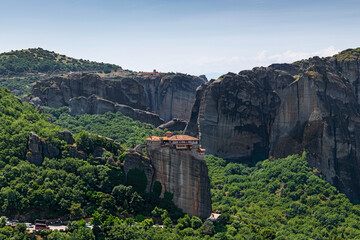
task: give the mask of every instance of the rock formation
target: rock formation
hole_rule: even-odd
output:
[[[61,131],[58,133],[59,139],[66,141],[66,143],[71,145],[75,143],[75,140],[71,133],[72,132],[67,131],[69,130],[64,130],[62,131]]]
[[[38,166],[41,166],[45,157],[52,158],[62,158],[62,153],[59,148],[55,146],[49,142],[47,142],[42,138],[33,132],[30,133],[27,146],[28,150],[26,156],[27,160],[32,163]],[[70,131],[65,130],[59,132],[58,136],[60,140],[64,140],[67,144],[67,150],[69,157],[73,158],[86,159],[89,157],[87,153],[79,149]],[[92,152],[89,153],[95,158],[102,158],[104,153],[108,150],[101,146],[95,146]],[[105,141],[113,143],[118,150],[122,150],[121,145],[110,138],[105,138],[104,137]],[[107,163],[115,163],[112,155],[107,161]],[[97,136],[101,137],[100,135]]]
[[[158,115],[166,121],[168,121],[174,118],[188,119],[190,115],[192,105],[195,99],[195,91],[198,86],[206,81],[203,77],[197,77],[184,74],[154,74],[141,75],[132,78],[128,77],[121,77],[114,79],[101,79],[97,74],[80,73],[75,73],[67,76],[59,77],[54,77],[34,83],[32,94],[35,99],[31,101],[33,105],[41,104],[56,108],[70,104],[72,98],[72,108],[78,110],[79,114],[86,103],[86,99],[92,95],[96,95],[100,99],[111,101],[113,104],[102,102],[97,106],[94,113],[99,112],[105,112],[113,109],[114,104],[121,104],[117,107],[130,114],[135,113],[124,106],[125,105],[135,109],[152,112]]]
[[[208,170],[204,158],[203,153],[199,152],[198,144],[198,140],[197,140],[191,144],[181,144],[181,138],[176,139],[172,142],[167,138],[151,137],[151,139],[147,139],[146,148],[147,152],[155,171],[153,182],[159,181],[162,185],[163,194],[166,190],[174,195],[173,201],[175,205],[182,209],[185,213],[203,218],[209,217],[212,209],[211,208],[210,181],[208,177]],[[182,149],[185,145],[188,149]],[[192,140],[188,140],[187,142],[192,142]],[[173,137],[179,136],[178,134]]]
[[[255,162],[271,156],[278,157],[284,157],[290,154],[300,153],[307,151],[309,164],[320,169],[328,181],[335,185],[352,199],[360,199],[360,101],[358,91],[360,83],[360,49],[345,51],[333,57],[320,59],[316,57],[290,64],[274,64],[266,68],[255,68],[250,71],[243,71],[238,74],[227,74],[215,81],[205,84],[198,88],[197,96],[186,132],[194,136],[198,135],[202,146],[206,148],[207,152],[224,158],[250,162]]]
[[[151,189],[153,182],[152,184],[154,173],[154,169],[151,163],[150,159],[136,152],[131,152],[133,153],[127,153],[124,160],[124,165],[123,167],[125,175],[132,169],[138,169],[144,171],[145,174],[147,178],[148,182],[147,181],[146,191],[149,192],[153,189]]]
[[[69,75],[66,77],[54,77],[38,82],[33,86],[32,93],[35,97],[39,97],[44,105],[57,108],[68,105],[71,98],[78,97],[88,97],[94,94],[95,95],[113,102],[125,104],[134,108],[146,110],[145,94],[143,86],[133,79],[131,78],[123,78],[112,80],[101,79],[98,75],[85,73],[75,73]]]
[[[159,126],[158,125],[158,129],[168,129],[170,131],[182,131],[186,128],[188,121],[174,118],[170,121]]]
[[[56,157],[60,155],[60,150],[56,147],[51,144],[44,142],[46,141],[33,132],[30,132],[30,134],[28,142],[28,151],[26,155],[28,161],[38,166],[42,164],[44,157],[52,158]]]
[[[156,77],[138,77],[136,79],[144,88],[148,110],[157,114],[166,121],[170,121],[174,118],[178,118],[188,120],[191,113],[191,109],[195,99],[196,88],[207,80],[206,79],[185,74],[163,74]]]
[[[132,108],[126,105],[120,104],[116,104],[108,100],[98,97],[92,94],[89,98],[83,97],[78,97],[70,99],[69,104],[69,114],[73,115],[88,114],[103,114],[107,112],[121,112],[123,115],[128,116],[135,120],[143,122],[149,123],[155,126],[159,126],[165,122],[156,114],[146,111]]]

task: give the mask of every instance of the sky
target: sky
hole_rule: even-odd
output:
[[[209,78],[215,78],[227,72],[237,72],[259,66],[267,66],[273,63],[289,63],[313,56],[329,56],[346,49],[360,47],[360,0],[243,0],[33,0],[0,0],[0,52],[39,47],[77,58],[116,64],[130,70],[143,71],[181,72],[196,75],[204,74]]]

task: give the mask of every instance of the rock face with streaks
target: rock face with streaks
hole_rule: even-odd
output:
[[[101,79],[97,74],[79,73],[69,74],[67,77],[54,77],[38,82],[33,86],[32,93],[34,96],[39,97],[44,105],[57,108],[68,105],[71,98],[80,97],[88,97],[94,94],[95,95],[113,102],[125,104],[134,108],[146,110],[146,106],[144,89],[138,82],[131,78],[124,78],[113,80]]]
[[[143,122],[149,123],[155,126],[159,126],[165,122],[156,114],[146,111],[138,109],[135,109],[129,106],[121,104],[117,104],[108,100],[100,98],[95,95],[91,95],[89,98],[83,97],[79,97],[70,99],[69,104],[69,114],[73,115],[88,114],[103,114],[107,112],[121,112],[123,115],[128,116],[135,120]]]
[[[195,99],[196,88],[206,81],[206,77],[197,77],[185,74],[164,74],[154,77],[149,77],[135,78],[144,88],[148,110],[157,114],[166,121],[170,121],[174,118],[188,120],[190,116],[192,107]]]
[[[271,156],[278,157],[285,157],[291,154],[307,152],[309,164],[320,169],[328,181],[335,185],[352,199],[360,200],[360,101],[359,96],[360,74],[360,49],[344,51],[335,56],[321,59],[316,57],[290,64],[273,64],[266,68],[255,68],[250,71],[243,71],[238,74],[229,73],[215,81],[205,84],[198,88],[195,102],[186,133],[195,136],[199,136],[202,146],[206,148],[207,152],[224,158],[248,162],[255,162]]]
[[[37,82],[33,87],[32,92],[33,97],[32,104],[40,104],[56,108],[71,105],[74,114],[91,113],[91,114],[102,113],[108,111],[113,111],[115,104],[118,104],[118,108],[133,116],[138,114],[131,111],[126,106],[139,110],[151,112],[156,114],[165,121],[169,121],[174,118],[178,118],[187,120],[190,117],[191,109],[195,99],[196,88],[207,80],[203,77],[197,77],[185,74],[163,73],[150,74],[133,77],[110,79],[102,79],[97,74],[79,73],[75,73],[67,76],[59,77],[54,77]],[[92,95],[109,102],[97,101],[98,105],[89,110],[92,107],[87,102]],[[145,119],[141,116],[138,120]],[[164,122],[160,122],[157,126]]]
[[[162,189],[163,193],[167,191],[173,194],[173,200],[176,206],[182,209],[186,213],[192,216],[197,216],[201,218],[205,218],[209,217],[212,209],[211,206],[210,183],[208,175],[208,169],[204,160],[204,156],[199,153],[196,146],[190,150],[178,150],[172,147],[166,146],[161,146],[161,142],[147,142],[146,148],[147,152],[155,171],[153,182],[159,181],[162,185]]]
[[[187,125],[188,122],[184,120],[178,119],[175,118],[170,121],[159,126],[158,125],[158,129],[168,129],[170,131],[183,131]]]

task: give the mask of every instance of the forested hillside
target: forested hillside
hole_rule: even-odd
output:
[[[165,135],[165,131],[161,130],[155,129],[153,125],[136,121],[135,121],[129,117],[125,116],[119,112],[116,113],[108,112],[104,114],[96,114],[92,115],[88,114],[74,116],[68,115],[68,107],[64,107],[56,109],[54,108],[44,107],[44,112],[50,115],[56,123],[61,125],[64,128],[76,134],[82,131],[87,131],[91,133],[109,137],[122,144],[127,148],[132,148],[139,144],[144,144],[146,138],[150,136],[150,135],[157,136]]]
[[[31,49],[13,51],[0,54],[0,76],[19,76],[31,74],[36,74],[40,73],[44,74],[49,73],[77,71],[86,71],[103,72],[108,73],[122,68],[113,64],[99,63],[81,59],[76,59],[72,58],[39,48],[33,48]]]
[[[146,216],[151,215],[151,211],[158,205],[172,213],[168,215],[177,218],[182,214],[173,204],[169,194],[162,198],[156,193],[145,193],[140,191],[136,192],[142,184],[147,184],[134,177],[142,174],[135,171],[128,174],[127,179],[123,176],[122,163],[124,155],[123,149],[103,137],[82,132],[76,137],[76,148],[88,157],[84,159],[73,158],[69,157],[69,144],[58,136],[62,129],[58,125],[50,123],[45,115],[38,113],[31,105],[24,103],[14,97],[8,90],[1,88],[0,93],[0,183],[1,187],[0,194],[0,207],[2,213],[9,217],[16,217],[22,219],[33,220],[40,217],[47,218],[79,219],[98,214],[103,221],[112,215],[120,217],[135,216],[140,213]],[[61,150],[60,156],[52,159],[45,158],[41,166],[36,166],[27,162],[28,148],[28,142],[30,131],[38,134],[42,142],[51,144]],[[94,152],[99,147],[108,150],[100,157],[93,157]]]
[[[238,163],[228,163],[222,159],[211,156],[206,157],[213,186],[213,206],[215,210],[224,213],[222,216],[226,219],[226,227],[222,229],[237,239],[353,239],[360,238],[360,231],[358,225],[360,218],[360,206],[352,204],[347,197],[321,178],[321,174],[315,169],[309,169],[306,159],[305,153],[300,157],[295,155],[282,159],[271,159],[260,162],[254,167],[250,168]]]
[[[11,90],[14,95],[21,96],[30,93],[32,83],[50,76],[72,72],[95,72],[101,74],[107,74],[116,71],[121,71],[121,67],[113,64],[100,63],[86,60],[73,58],[40,48],[33,48],[29,49],[19,50],[2,53],[0,55],[0,87],[5,87]]]
[[[92,199],[92,194],[98,195],[99,199],[108,198],[113,188],[117,185],[124,183],[124,176],[120,167],[106,163],[108,157],[117,158],[122,156],[122,149],[102,138],[84,132],[77,137],[78,149],[90,154],[96,146],[106,147],[109,151],[106,157],[97,160],[90,155],[86,160],[75,159],[68,157],[69,145],[59,137],[60,127],[49,122],[45,115],[40,115],[31,105],[23,104],[5,89],[0,89],[0,170],[1,187],[0,194],[0,204],[2,213],[11,216],[19,214],[28,218],[45,217],[49,218],[67,215],[77,218],[73,213],[83,216],[91,214],[97,208]],[[27,146],[30,132],[34,132],[39,135],[43,142],[51,144],[61,150],[60,157],[53,159],[45,159],[41,167],[29,163],[26,159],[29,150]]]
[[[156,207],[147,218],[140,214],[134,218],[120,219],[118,215],[94,213],[92,222],[94,226],[93,230],[85,229],[85,221],[69,222],[67,233],[62,233],[49,231],[41,233],[49,239],[168,239],[305,239],[359,239],[360,235],[358,224],[360,217],[360,206],[351,204],[344,194],[340,194],[335,188],[321,179],[321,175],[314,169],[308,168],[306,160],[306,154],[300,157],[295,155],[284,159],[271,159],[260,162],[254,167],[248,167],[238,163],[227,162],[222,159],[212,156],[206,157],[212,182],[213,207],[216,212],[221,213],[220,217],[214,222],[204,221],[196,217],[186,216],[177,220],[169,218],[169,212]],[[163,224],[164,228],[153,225],[157,223]],[[116,193],[124,190],[116,189]]]
[[[69,222],[67,233],[45,231],[40,234],[46,239],[237,239],[358,239],[360,235],[358,224],[360,220],[360,207],[351,203],[344,194],[340,194],[335,187],[324,181],[317,170],[309,168],[306,161],[306,154],[300,157],[295,155],[284,159],[271,159],[260,162],[255,167],[248,167],[239,163],[230,162],[213,156],[206,156],[212,188],[213,211],[222,214],[215,222],[204,221],[196,217],[183,216],[179,210],[172,204],[172,193],[166,192],[163,198],[160,197],[161,187],[156,183],[151,193],[146,193],[142,190],[145,183],[141,172],[133,170],[125,180],[122,168],[123,149],[110,144],[103,138],[80,131],[76,138],[77,147],[88,154],[88,158],[84,159],[69,158],[68,153],[68,143],[61,139],[58,134],[62,127],[49,122],[46,115],[40,114],[30,105],[23,104],[5,89],[0,89],[0,122],[1,126],[0,149],[0,205],[2,214],[22,218],[33,219],[41,217],[77,220],[87,217],[92,217],[93,230],[87,229],[84,221]],[[52,159],[46,158],[41,166],[32,165],[26,160],[28,136],[31,131],[36,132],[44,141],[60,148],[62,156]],[[16,228],[4,227],[0,220],[0,238],[7,239],[16,236],[25,239],[29,237],[21,224]],[[120,116],[104,114],[94,118],[87,117],[68,124],[89,122],[84,126],[96,125],[103,121],[120,119]],[[91,154],[96,146],[104,146],[109,150],[101,157],[94,158]],[[144,130],[153,130],[150,125],[144,127],[138,126],[133,136]],[[52,110],[53,116],[61,116],[63,110]],[[162,224],[165,228],[157,227],[153,224]]]

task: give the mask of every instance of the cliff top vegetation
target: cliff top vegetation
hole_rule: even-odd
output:
[[[355,48],[357,49],[348,49],[343,51],[333,56],[336,57],[338,61],[350,61],[356,59],[358,59],[360,56],[360,48]]]
[[[5,76],[9,77],[14,76],[24,76],[38,74],[49,74],[73,71],[73,72],[80,71],[89,71],[103,73],[109,73],[112,71],[121,70],[121,67],[113,64],[100,63],[87,60],[73,58],[40,48],[31,48],[29,49],[12,51],[0,54],[0,76]]]

